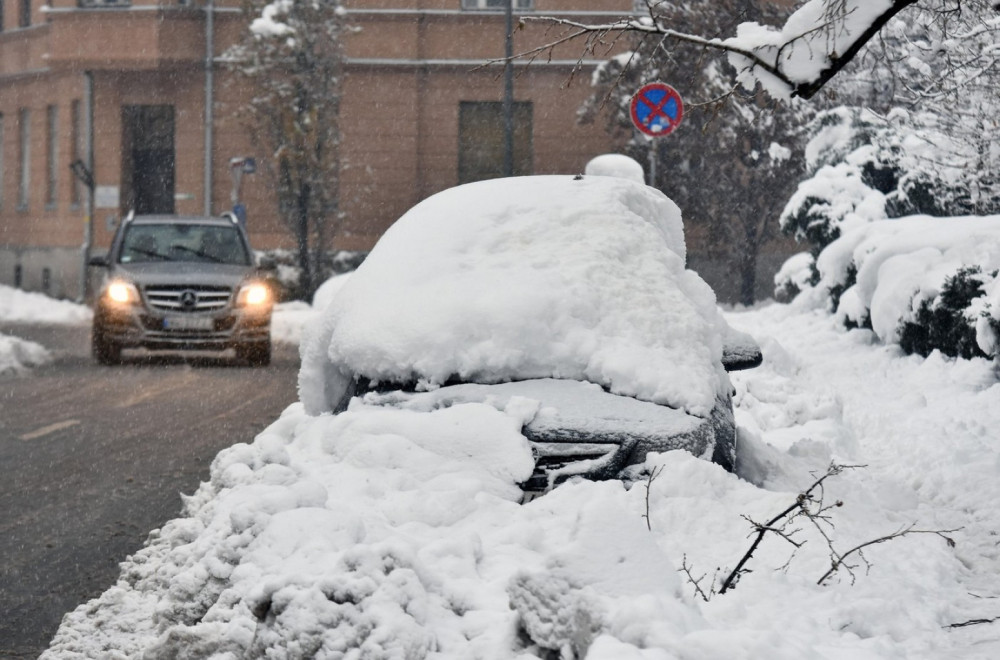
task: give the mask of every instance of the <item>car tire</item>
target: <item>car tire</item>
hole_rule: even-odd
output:
[[[100,329],[95,327],[92,336],[92,354],[94,358],[99,364],[107,366],[117,365],[121,363],[121,357],[122,349],[121,345],[111,340],[106,339]]]
[[[236,346],[236,352],[237,358],[246,362],[253,367],[262,367],[270,365],[272,351],[271,342],[269,341],[241,344]]]

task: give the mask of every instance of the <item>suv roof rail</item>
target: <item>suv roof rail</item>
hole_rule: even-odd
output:
[[[222,213],[220,217],[228,219],[234,224],[239,224],[239,221],[236,215],[232,212],[227,211]]]
[[[131,209],[128,213],[124,220],[124,223],[128,223],[132,221],[135,217],[136,214],[134,209]]]

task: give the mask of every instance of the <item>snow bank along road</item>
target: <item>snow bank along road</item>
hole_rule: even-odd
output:
[[[257,434],[296,398],[297,348],[277,344],[273,366],[255,370],[221,361],[168,359],[114,368],[97,367],[89,358],[88,327],[3,326],[0,332],[39,342],[54,352],[54,363],[31,374],[0,380],[0,462],[4,473],[0,483],[0,658],[35,658],[47,645],[64,613],[100,593],[117,578],[119,562],[142,545],[148,532],[180,513],[180,493],[192,493],[208,475],[208,465],[219,450]]]

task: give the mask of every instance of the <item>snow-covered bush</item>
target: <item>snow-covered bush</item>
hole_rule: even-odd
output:
[[[816,261],[820,281],[805,296],[813,302],[827,307],[848,327],[869,327],[883,342],[898,344],[907,352],[927,355],[936,349],[947,355],[966,357],[996,355],[1000,336],[1000,286],[996,275],[1000,266],[1000,216],[947,218],[932,218],[924,216],[865,223],[846,232],[822,251]]]
[[[268,263],[275,268],[274,278],[280,300],[301,300],[303,295],[300,290],[301,271],[297,251],[284,249],[275,249],[255,252],[260,263]],[[321,255],[318,266],[319,270],[315,275],[316,281],[321,283],[337,275],[354,271],[364,260],[368,252],[358,251],[337,250]]]
[[[963,147],[940,129],[936,117],[929,113],[913,114],[896,108],[883,117],[865,108],[840,107],[819,114],[810,126],[811,137],[805,153],[810,177],[801,183],[781,214],[780,222],[783,232],[811,245],[814,255],[852,227],[864,222],[920,214],[945,217],[969,214],[974,208],[968,195],[970,174],[967,167],[976,154],[965,153]]]
[[[818,280],[818,273],[815,266],[815,258],[808,252],[801,252],[787,259],[774,278],[775,290],[774,297],[779,302],[786,303],[791,301],[802,291],[816,284]]]

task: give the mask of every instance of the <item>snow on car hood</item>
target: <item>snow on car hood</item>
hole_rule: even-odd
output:
[[[639,183],[612,177],[537,176],[483,181],[447,190],[419,203],[394,224],[324,312],[320,321],[307,331],[301,350],[300,398],[312,415],[332,409],[356,373],[374,380],[439,384],[455,378],[468,382],[492,383],[546,377],[590,381],[616,393],[675,407],[706,417],[728,382],[720,363],[722,320],[712,291],[696,273],[685,269],[685,250],[680,209],[662,193]]]

